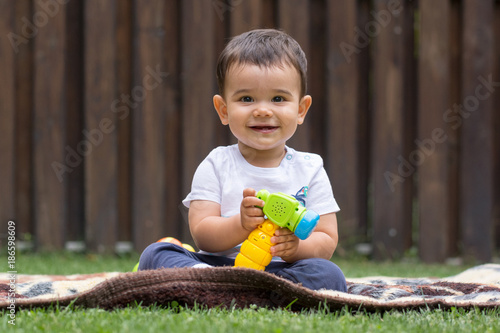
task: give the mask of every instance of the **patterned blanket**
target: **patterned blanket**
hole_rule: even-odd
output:
[[[447,308],[497,308],[500,304],[500,264],[486,264],[469,269],[458,275],[442,279],[422,278],[369,277],[365,278],[348,279],[348,289],[346,293],[328,290],[314,291],[267,273],[244,268],[228,268],[224,267],[196,269],[192,268],[168,269],[130,273],[105,273],[62,276],[40,275],[18,275],[0,274],[0,309],[47,307],[54,304],[110,309],[124,307],[130,304],[148,305],[153,304],[168,305],[174,303],[190,306],[200,304],[210,307],[243,307],[254,305],[272,308],[285,307],[294,310],[322,307],[327,307],[334,310],[346,307],[355,310],[379,311],[394,309]]]

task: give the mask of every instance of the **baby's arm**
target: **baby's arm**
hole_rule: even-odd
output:
[[[271,255],[280,257],[287,262],[294,262],[301,259],[312,258],[323,258],[329,260],[335,251],[338,241],[337,221],[335,212],[329,214],[321,215],[317,225],[313,233],[305,240],[301,240],[286,228],[281,228],[276,231],[275,236],[270,240],[275,244],[271,249]]]
[[[210,201],[198,200],[190,202],[189,215],[189,224],[191,233],[198,248],[208,252],[219,252],[227,250],[243,242],[254,229],[264,221],[263,213],[261,209],[254,206],[263,206],[263,201],[255,197],[256,191],[252,189],[245,189],[243,193],[243,198],[240,208],[240,214],[229,217],[221,217],[220,204]]]

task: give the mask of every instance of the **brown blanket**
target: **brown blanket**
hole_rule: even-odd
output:
[[[326,290],[314,291],[267,273],[249,269],[224,267],[196,269],[192,268],[174,269],[165,269],[132,273],[105,273],[63,276],[37,275],[18,275],[0,274],[0,309],[11,309],[14,303],[16,308],[47,307],[54,304],[110,309],[124,307],[130,304],[151,305],[149,304],[168,305],[173,303],[190,306],[197,304],[209,307],[245,307],[253,304],[259,306],[272,308],[285,307],[295,310],[324,307],[335,310],[345,307],[355,310],[363,309],[369,311],[396,309],[443,308],[494,308],[500,306],[500,265],[490,264],[472,268],[458,275],[444,279],[371,277],[356,279],[348,279],[348,293]]]

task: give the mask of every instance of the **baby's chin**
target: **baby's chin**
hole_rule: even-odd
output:
[[[245,142],[238,140],[238,145],[240,149],[240,151],[253,151],[261,153],[274,153],[272,152],[280,153],[284,151],[285,147],[285,142],[276,143],[276,142],[269,143],[263,142]]]

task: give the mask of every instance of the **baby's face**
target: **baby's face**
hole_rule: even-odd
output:
[[[223,124],[228,124],[233,134],[238,140],[239,144],[249,148],[262,151],[264,150],[283,149],[286,142],[295,132],[298,124],[302,124],[310,104],[310,96],[300,97],[300,75],[294,67],[287,65],[280,67],[262,68],[256,65],[246,64],[231,67],[226,75],[225,90],[224,98],[220,97],[223,105],[217,110]]]

